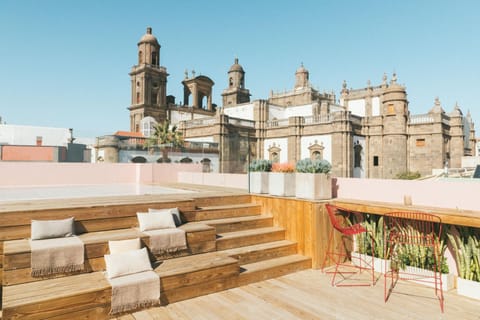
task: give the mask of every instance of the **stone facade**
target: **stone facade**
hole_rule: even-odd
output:
[[[388,81],[386,74],[379,85],[372,85],[368,80],[367,87],[358,89],[347,89],[347,83],[343,83],[339,102],[334,92],[322,94],[309,83],[309,71],[302,65],[295,71],[295,83],[292,90],[285,92],[271,92],[267,100],[250,101],[250,92],[245,86],[245,71],[236,58],[227,75],[227,88],[222,91],[222,107],[217,109],[211,100],[213,81],[207,77],[184,76],[184,104],[176,105],[173,97],[166,95],[167,72],[165,67],[160,67],[160,46],[149,28],[138,44],[139,60],[130,73],[132,80],[132,103],[130,107],[131,131],[137,132],[144,131],[140,125],[143,118],[152,117],[157,123],[167,119],[178,126],[187,141],[203,141],[219,144],[219,172],[245,172],[248,162],[256,157],[283,162],[294,162],[307,157],[326,159],[331,162],[333,174],[341,177],[390,178],[407,171],[418,171],[423,175],[430,175],[433,169],[448,167],[460,167],[462,157],[473,153],[476,149],[475,131],[470,115],[464,116],[459,107],[455,106],[452,112],[447,114],[437,98],[433,107],[427,114],[411,115],[409,110],[406,88],[398,83],[396,74]],[[206,97],[206,106],[201,102]]]

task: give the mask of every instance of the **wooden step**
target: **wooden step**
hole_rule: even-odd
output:
[[[252,263],[289,255],[297,254],[297,243],[287,240],[281,240],[279,241],[269,242],[255,245],[237,248],[229,249],[222,251],[218,251],[238,260],[240,265],[248,264]]]
[[[75,275],[67,277],[8,286],[3,288],[3,319],[41,319],[58,317],[68,319],[78,318],[87,315],[91,318],[96,318],[95,315],[107,314],[110,309],[111,293],[111,288],[103,272],[94,272],[85,274]],[[219,291],[237,286],[239,267],[238,261],[225,255],[213,252],[199,255],[166,260],[154,269],[159,274],[161,286],[161,302],[166,303],[182,300]]]
[[[222,250],[246,246],[263,243],[276,241],[280,240],[284,240],[285,236],[285,229],[278,227],[267,227],[265,228],[259,228],[233,232],[223,233],[217,234],[217,250]]]
[[[267,260],[249,264],[241,265],[241,272],[238,281],[238,286],[246,285],[251,283],[273,278],[279,277],[286,274],[306,269],[311,268],[311,258],[296,254],[295,255],[291,255]]]
[[[229,205],[236,204],[251,203],[251,196],[248,194],[242,194],[240,195],[233,195],[229,196],[227,195],[211,197],[195,198],[194,201],[196,207],[203,207],[214,206]]]
[[[221,233],[239,231],[256,228],[269,227],[273,225],[273,217],[269,216],[262,215],[258,216],[250,216],[229,218],[210,220],[204,222],[210,226],[215,227],[217,233]]]
[[[217,206],[203,207],[197,209],[192,211],[183,211],[182,214],[185,220],[190,222],[193,221],[202,221],[236,217],[245,216],[253,216],[261,214],[261,206],[257,204],[248,203],[244,204],[237,204]]]

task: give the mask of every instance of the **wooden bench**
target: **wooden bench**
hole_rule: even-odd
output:
[[[41,319],[45,318],[62,319],[69,319],[89,316],[91,318],[107,318],[110,309],[111,295],[111,287],[103,272],[93,272],[65,277],[4,287],[3,319]],[[165,304],[186,299],[235,287],[240,269],[237,260],[222,254],[214,253],[183,257],[170,260],[166,260],[153,270],[160,276],[161,288],[161,303]]]
[[[108,240],[120,240],[136,238],[141,238],[144,246],[149,247],[149,237],[137,229],[130,228],[124,229],[84,233],[78,237],[84,242],[85,248],[85,259],[84,270],[75,273],[83,273],[95,271],[105,271],[105,266],[104,255],[109,253],[108,248]],[[35,281],[45,280],[45,278],[32,277],[30,265],[31,261],[31,254],[29,241],[28,239],[6,241],[4,244],[3,281],[3,285],[6,286]],[[216,235],[215,228],[201,223],[188,223],[178,227],[186,232],[186,236],[188,249],[174,255],[152,256],[152,260],[167,259],[170,257],[175,257],[214,251],[216,250]],[[49,275],[47,278],[62,277],[67,276],[72,274]]]

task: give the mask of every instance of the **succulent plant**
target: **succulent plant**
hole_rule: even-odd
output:
[[[300,160],[296,163],[296,171],[302,173],[329,173],[331,169],[331,164],[326,160],[312,160],[308,158]]]
[[[254,172],[270,172],[272,168],[272,163],[270,160],[260,159],[256,159],[252,161],[249,166],[249,171]]]
[[[295,167],[293,164],[289,163],[273,163],[272,166],[272,172],[285,173],[291,173],[295,172]]]
[[[466,227],[457,227],[451,226],[448,236],[449,240],[452,245],[455,252],[458,269],[459,273],[459,277],[467,280],[471,280],[480,282],[480,236],[475,232],[474,228]]]

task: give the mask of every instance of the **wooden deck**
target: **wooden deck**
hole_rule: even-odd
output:
[[[372,287],[330,287],[330,276],[323,273],[319,270],[309,269],[277,278],[251,284],[244,286],[159,307],[153,308],[117,318],[123,320],[174,319],[216,320],[231,319],[289,319],[399,319],[464,319],[480,319],[480,301],[459,296],[453,291],[445,293],[445,314],[441,313],[438,301],[435,297],[433,289],[410,283],[399,283],[388,302],[384,304],[383,295],[383,277]]]

